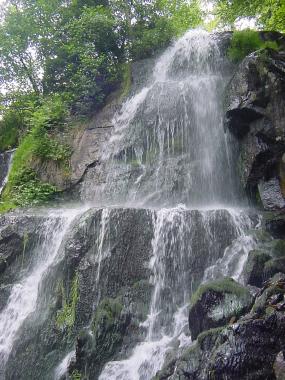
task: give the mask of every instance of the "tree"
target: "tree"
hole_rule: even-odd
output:
[[[216,0],[216,13],[219,19],[225,24],[232,24],[236,21],[243,17],[255,18],[259,27],[277,31],[284,32],[285,30],[285,1],[283,0]]]

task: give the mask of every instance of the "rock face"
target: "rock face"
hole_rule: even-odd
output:
[[[268,50],[255,52],[245,58],[238,68],[229,85],[226,102],[226,126],[236,136],[240,143],[239,167],[242,184],[253,200],[260,199],[264,208],[268,210],[279,210],[285,208],[284,178],[285,125],[285,53]]]
[[[1,278],[0,287],[0,311],[9,297],[11,288],[11,284],[15,283],[24,273],[28,272],[32,264],[31,255],[37,244],[44,229],[45,215],[19,215],[11,213],[0,217],[0,274]]]
[[[87,379],[97,379],[104,365],[111,360],[126,359],[136,345],[145,339],[146,329],[142,323],[146,321],[153,292],[150,263],[154,253],[154,240],[159,242],[157,254],[164,250],[165,276],[172,281],[177,265],[185,268],[185,276],[181,279],[188,289],[195,288],[200,282],[206,268],[216,262],[238,234],[233,216],[226,210],[205,211],[189,210],[157,210],[122,208],[91,208],[74,219],[60,246],[58,259],[53,262],[52,267],[45,275],[39,289],[37,309],[32,312],[21,327],[6,366],[5,379],[48,379],[61,378],[57,368],[67,354],[75,352],[64,377],[73,379],[80,374]],[[16,282],[30,269],[37,257],[41,242],[46,234],[46,223],[51,216],[30,211],[30,214],[14,213],[1,217],[0,222],[1,227],[0,240],[1,254],[10,259],[10,266],[2,267],[0,305],[6,304],[12,284]],[[180,287],[173,280],[172,287],[167,286],[163,291],[161,302],[176,310],[178,302],[183,301]],[[54,226],[60,218],[56,212],[52,217]],[[162,229],[162,217],[167,221],[165,230]],[[180,237],[185,237],[188,243],[184,244]],[[215,235],[215,245],[211,243]]]
[[[243,287],[239,284],[230,278],[225,278],[223,279],[214,281],[200,286],[196,292],[192,297],[191,306],[189,313],[189,324],[192,340],[195,340],[200,333],[207,330],[225,325],[231,320],[235,319],[251,307],[252,298],[248,289]]]
[[[71,159],[71,181],[73,185],[81,181],[85,181],[85,177],[89,180],[96,181],[99,185],[101,179],[97,173],[101,163],[102,156],[105,152],[101,149],[109,139],[114,130],[114,116],[121,108],[126,96],[132,95],[137,89],[144,85],[145,80],[152,68],[154,58],[149,58],[133,63],[131,67],[131,71],[129,80],[131,84],[130,88],[126,89],[126,94],[120,90],[115,92],[108,98],[105,106],[98,112],[94,116],[75,136],[73,144],[73,153]]]
[[[55,264],[52,272],[44,280],[39,298],[43,303],[26,321],[11,355],[7,367],[6,378],[53,379],[55,366],[63,359],[61,354],[70,349],[70,344],[77,338],[75,370],[85,368],[92,378],[92,374],[97,373],[108,359],[123,351],[123,342],[131,340],[139,340],[142,333],[138,324],[145,319],[150,298],[149,269],[147,265],[152,251],[151,242],[153,236],[152,213],[145,210],[112,209],[114,210],[91,209],[75,221],[66,239],[61,260]],[[91,320],[93,335],[93,339],[86,329]],[[98,352],[98,347],[105,341],[105,346]],[[44,291],[49,288],[49,295]],[[41,313],[41,308],[46,311]],[[107,349],[108,344],[112,345]]]
[[[235,323],[226,327],[209,330],[199,335],[196,343],[182,354],[178,359],[172,358],[162,371],[156,375],[156,379],[169,379],[173,380],[183,379],[204,380],[212,378],[217,379],[230,379],[234,380],[249,379],[256,380],[275,379],[275,372],[281,379],[282,369],[282,358],[280,353],[284,349],[285,339],[285,304],[284,300],[285,276],[281,275],[274,278],[267,285],[255,298],[255,302],[251,312],[242,317]]]

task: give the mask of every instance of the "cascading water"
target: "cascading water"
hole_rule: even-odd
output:
[[[13,286],[10,296],[5,307],[0,314],[0,378],[4,377],[4,373],[5,365],[11,351],[19,330],[26,319],[31,313],[35,311],[37,304],[37,299],[39,288],[44,277],[50,269],[55,263],[60,254],[60,250],[63,239],[71,223],[74,219],[82,210],[75,210],[67,211],[63,212],[50,212],[43,227],[43,235],[39,240],[38,244],[35,248],[36,261],[27,276]]]
[[[179,202],[191,207],[211,208],[216,204],[235,204],[238,198],[227,143],[222,124],[222,94],[228,79],[223,75],[226,66],[225,60],[221,55],[216,38],[205,32],[190,31],[170,48],[157,60],[150,84],[128,100],[114,120],[115,130],[106,158],[107,174],[103,191],[114,202],[171,206]],[[202,250],[204,244],[209,255],[219,248],[217,242],[219,234],[210,225],[210,220],[215,219],[213,225],[218,226],[218,218],[220,211],[197,211],[202,220],[198,236],[204,236],[202,244],[193,227],[197,221],[194,214],[190,219],[185,217],[184,206],[172,208],[164,208],[154,211],[153,223],[154,225],[153,254],[150,264],[153,276],[151,281],[154,287],[148,319],[143,324],[147,331],[145,341],[137,346],[127,360],[108,362],[98,379],[150,380],[162,366],[167,352],[177,339],[179,348],[190,339],[184,334],[187,329],[187,312],[192,289],[193,275],[189,273],[189,258]],[[222,218],[228,218],[229,228],[234,229],[234,241],[226,250],[222,259],[223,269],[215,275],[214,265],[209,269],[204,277],[215,278],[221,275],[230,275],[239,280],[247,253],[256,245],[254,240],[244,232],[253,225],[250,219],[244,212],[227,209]],[[94,188],[87,181],[88,189],[83,187],[82,195],[100,199],[103,190]]]
[[[228,64],[219,47],[219,37],[202,31],[189,31],[157,59],[151,76],[147,78],[143,86],[136,89],[114,118],[114,132],[107,145],[102,147],[104,154],[100,167],[89,168],[82,184],[81,198],[103,206],[98,223],[99,232],[96,237],[93,278],[89,292],[96,294],[92,308],[93,313],[101,300],[101,280],[104,284],[104,265],[116,252],[116,248],[109,246],[111,224],[110,219],[114,204],[126,207],[140,207],[152,214],[152,254],[148,268],[152,274],[150,280],[153,288],[148,317],[141,325],[145,333],[143,342],[138,343],[126,359],[107,362],[100,376],[100,380],[150,380],[162,366],[166,355],[173,345],[181,349],[190,341],[187,326],[187,313],[191,293],[201,281],[227,275],[241,281],[242,268],[248,253],[255,246],[255,241],[245,231],[257,225],[243,210],[231,207],[239,205],[239,196],[232,164],[231,152],[223,127],[222,97],[230,72]],[[37,307],[38,286],[59,257],[64,238],[75,215],[69,216],[69,212],[61,217],[57,212],[48,219],[45,236],[37,250],[40,256],[30,272],[13,288],[6,306],[0,314],[0,373],[5,370],[5,363],[17,339],[17,335],[24,321]],[[53,367],[52,375],[58,380],[67,372],[70,360],[76,355],[69,345],[60,357],[62,362]],[[92,170],[96,171],[98,181],[94,184]],[[85,263],[87,270],[90,263]]]
[[[243,232],[253,226],[251,219],[243,212],[232,209],[223,210],[193,211],[190,214],[182,207],[167,209],[162,209],[153,213],[155,231],[153,241],[153,255],[150,264],[153,274],[151,281],[154,287],[148,318],[143,324],[147,331],[145,341],[137,345],[129,359],[121,361],[108,362],[98,380],[150,380],[162,366],[167,352],[174,346],[179,350],[191,341],[187,333],[188,327],[188,318],[189,302],[195,281],[199,281],[199,277],[195,278],[189,269],[199,261],[197,253],[204,257],[202,252],[207,251],[208,255],[217,256],[221,247],[219,243],[224,242],[224,228],[227,228],[226,233],[232,236],[234,243],[225,250],[228,256],[236,255],[236,245],[239,244],[239,259],[235,264],[235,273],[224,270],[222,276],[230,275],[239,279],[240,262],[243,258],[255,245],[255,241]],[[221,225],[221,221],[226,221],[226,225]]]
[[[8,180],[8,178],[15,150],[11,150],[0,154],[0,196]]]
[[[203,31],[190,31],[165,52],[157,61],[153,70],[152,77],[148,79],[147,84],[123,105],[122,109],[114,118],[115,131],[104,153],[105,160],[101,166],[101,180],[104,184],[102,188],[87,180],[83,182],[82,198],[102,202],[142,205],[172,205],[183,203],[191,207],[214,203],[231,204],[237,200],[237,192],[233,182],[233,175],[227,152],[226,139],[223,128],[222,94],[228,78],[228,64],[219,50],[218,38]]]

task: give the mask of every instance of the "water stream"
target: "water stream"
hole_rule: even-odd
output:
[[[34,265],[27,275],[20,281],[13,285],[10,296],[5,307],[0,314],[0,378],[2,378],[7,360],[17,337],[18,332],[26,318],[37,308],[37,298],[40,285],[44,277],[55,263],[58,258],[64,239],[70,225],[77,215],[84,211],[80,209],[75,210],[65,210],[50,212],[45,219],[44,225],[42,229],[43,235],[38,239],[38,243],[34,250],[34,254],[36,258]]]
[[[0,154],[0,197],[1,195],[3,190],[8,180],[8,178],[10,171],[12,163],[13,157],[15,150],[10,150]]]
[[[231,160],[223,127],[222,94],[229,78],[229,66],[219,48],[219,37],[202,31],[189,31],[171,47],[156,61],[150,78],[146,78],[146,86],[142,88],[124,104],[120,112],[115,115],[113,122],[115,130],[107,146],[104,146],[104,160],[100,168],[100,174],[103,185],[99,186],[87,177],[83,183],[81,194],[84,199],[113,204],[168,206],[183,203],[191,207],[203,207],[208,204],[236,204],[238,197]]]
[[[94,287],[98,286],[105,258],[111,253],[103,249],[103,242],[108,239],[110,210],[112,205],[127,207],[139,207],[151,210],[153,227],[152,256],[148,265],[152,274],[150,279],[153,289],[148,316],[141,326],[145,331],[145,339],[135,347],[129,357],[119,361],[112,361],[106,364],[100,376],[100,380],[150,380],[162,366],[167,353],[175,344],[180,350],[191,341],[187,327],[189,304],[192,291],[201,281],[228,275],[242,282],[242,269],[249,251],[257,244],[246,232],[257,225],[242,207],[233,163],[232,148],[223,129],[223,93],[231,74],[229,65],[220,47],[220,37],[203,31],[189,31],[164,52],[156,61],[151,74],[142,86],[137,88],[114,117],[114,132],[107,146],[103,147],[103,161],[96,173],[100,181],[95,183],[91,168],[82,182],[81,195],[83,200],[103,207],[97,244],[98,250],[96,255],[97,267]],[[81,209],[68,210],[62,209],[48,216],[46,223],[45,235],[35,251],[39,257],[29,274],[14,286],[6,306],[0,314],[0,377],[24,320],[36,309],[39,285],[58,259],[68,230]],[[68,354],[62,354],[63,361],[55,367],[54,375],[57,380],[68,371],[69,362],[74,355],[73,351]],[[205,264],[201,262],[206,256],[210,266],[205,273],[200,273]],[[193,275],[197,267],[198,276]],[[100,302],[100,292],[96,301]]]

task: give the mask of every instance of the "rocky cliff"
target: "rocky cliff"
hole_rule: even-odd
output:
[[[232,285],[227,278],[201,286],[192,298],[189,316],[189,328],[194,342],[183,353],[178,355],[176,349],[169,353],[168,361],[154,379],[255,379],[274,379],[281,380],[285,378],[285,342],[284,338],[285,328],[285,265],[285,214],[284,167],[285,159],[285,55],[283,50],[278,52],[268,49],[250,54],[238,65],[226,91],[225,104],[225,126],[234,136],[238,144],[237,164],[242,185],[249,198],[263,213],[263,231],[259,238],[259,243],[255,250],[250,251],[243,271],[243,289],[238,284]]]
[[[82,205],[14,211],[0,217],[0,379],[90,380],[209,379],[245,380],[285,378],[285,188],[285,56],[283,51],[263,50],[251,54],[235,67],[224,57],[232,34],[228,33],[212,37],[191,32],[158,60],[154,58],[133,64],[129,106],[127,114],[133,112],[123,143],[114,131],[116,119],[125,116],[120,93],[113,94],[103,109],[74,133],[70,179],[62,185],[51,167],[43,169],[64,189],[68,189],[73,200],[81,198],[97,200],[95,190],[103,184],[106,192],[126,192],[127,196],[148,195],[147,199],[164,201],[161,207],[129,205],[117,206]],[[218,206],[206,202],[238,198],[235,186],[239,181],[230,177],[235,171],[230,171],[221,122],[223,116],[221,96],[227,82],[224,100],[224,127],[238,153],[233,155],[243,189],[254,208]],[[112,167],[106,160],[106,150],[116,137],[122,144],[112,158]],[[193,198],[193,192],[206,203],[195,208],[176,203]],[[112,189],[112,180],[117,180],[117,186]]]

